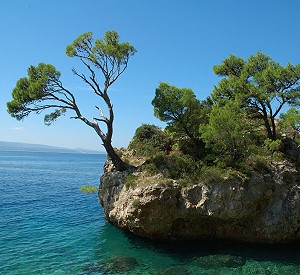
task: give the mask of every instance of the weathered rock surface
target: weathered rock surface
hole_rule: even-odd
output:
[[[241,241],[267,243],[284,243],[296,241],[300,241],[300,173],[287,161],[275,164],[272,171],[265,175],[253,172],[251,178],[245,181],[229,179],[207,185],[200,183],[184,189],[175,182],[170,185],[161,185],[155,182],[146,185],[127,189],[124,184],[128,172],[107,171],[102,177],[99,194],[99,199],[104,211],[107,220],[117,226],[138,235],[152,239],[175,240],[203,238],[226,239]]]

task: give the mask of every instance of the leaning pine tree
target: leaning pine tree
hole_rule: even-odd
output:
[[[223,61],[220,65],[214,66],[213,71],[219,76],[224,77],[215,88],[212,94],[212,99],[222,105],[228,100],[236,100],[240,102],[240,106],[255,118],[262,121],[267,133],[267,137],[273,140],[277,140],[277,131],[276,118],[281,114],[284,107],[300,107],[300,64],[294,65],[288,63],[285,67],[274,61],[268,56],[260,52],[255,55],[251,55],[247,61],[233,55]]]
[[[28,76],[18,80],[12,94],[12,101],[7,102],[8,112],[19,121],[23,119],[33,112],[38,114],[45,110],[51,110],[50,114],[45,115],[44,121],[46,125],[49,125],[62,115],[71,110],[75,114],[72,118],[81,120],[87,125],[93,128],[102,141],[104,148],[118,171],[123,171],[130,168],[130,165],[122,161],[115,151],[112,145],[113,126],[114,116],[113,108],[108,93],[108,89],[119,77],[124,72],[127,67],[129,59],[136,51],[134,47],[128,43],[119,43],[119,36],[117,32],[113,31],[107,31],[102,39],[98,39],[94,41],[91,32],[85,33],[81,35],[71,44],[66,49],[66,54],[70,57],[75,57],[80,60],[87,70],[88,74],[79,73],[73,68],[73,73],[89,86],[94,94],[100,97],[104,102],[107,108],[108,115],[106,116],[100,107],[96,106],[100,115],[91,119],[86,118],[81,112],[77,103],[74,93],[64,87],[60,79],[61,74],[53,65],[41,63],[37,66],[30,66],[28,69]],[[96,76],[99,71],[102,75],[104,80],[102,86],[97,80]],[[100,128],[99,123],[103,123],[106,127],[106,132]]]

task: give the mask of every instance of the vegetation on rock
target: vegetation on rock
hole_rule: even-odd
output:
[[[247,179],[253,170],[262,173],[268,173],[271,169],[272,163],[287,160],[293,161],[297,168],[300,164],[300,153],[298,147],[300,124],[300,111],[296,108],[300,107],[300,65],[295,66],[290,64],[284,67],[275,62],[263,53],[259,52],[249,57],[246,61],[233,55],[223,61],[222,64],[214,67],[214,72],[223,78],[215,88],[210,97],[203,101],[198,100],[192,89],[186,88],[178,88],[167,83],[160,83],[155,92],[155,96],[152,102],[155,116],[168,125],[162,130],[156,126],[145,124],[138,128],[128,148],[134,151],[134,158],[143,156],[143,162],[139,167],[139,172],[128,179],[127,187],[133,186],[140,182],[153,182],[152,178],[158,175],[157,182],[165,183],[167,179],[174,181],[184,186],[200,182],[209,183],[215,181],[222,181],[229,178]],[[284,105],[293,107],[283,114]]]
[[[73,73],[89,86],[91,91],[105,103],[107,115],[96,105],[98,115],[89,120],[81,113],[74,94],[62,85],[60,74],[53,65],[41,63],[37,66],[29,66],[28,77],[21,78],[12,92],[12,101],[7,103],[8,112],[20,121],[31,113],[40,113],[46,110],[51,110],[51,114],[46,114],[44,120],[48,126],[71,110],[75,114],[73,118],[78,119],[93,128],[102,141],[113,167],[118,171],[135,171],[136,166],[140,167],[138,172],[151,177],[160,174],[165,178],[187,184],[205,179],[204,174],[210,171],[220,178],[228,176],[228,170],[246,174],[250,171],[259,167],[258,163],[265,163],[261,167],[267,167],[269,162],[287,159],[294,161],[299,168],[300,154],[298,148],[300,121],[300,64],[283,66],[273,60],[268,56],[260,52],[250,56],[247,60],[231,55],[213,69],[215,73],[222,78],[209,97],[202,101],[198,99],[192,89],[173,86],[165,82],[160,83],[156,90],[152,103],[156,117],[168,125],[162,130],[155,125],[144,124],[138,128],[128,147],[129,151],[115,149],[112,145],[114,114],[108,91],[110,87],[126,69],[130,57],[137,51],[128,42],[120,43],[118,33],[114,31],[105,32],[103,39],[93,40],[92,33],[83,33],[66,48],[66,54],[79,60],[89,74],[79,73],[73,68]],[[102,86],[97,80],[95,75],[99,72],[103,79]],[[284,114],[285,107],[291,108]],[[106,131],[99,124],[104,124]]]
[[[228,100],[236,100],[243,109],[247,110],[249,117],[258,119],[263,123],[268,137],[273,140],[277,139],[277,130],[276,119],[285,105],[294,106],[299,107],[300,85],[299,87],[300,73],[300,64],[296,66],[289,64],[284,67],[274,61],[268,56],[260,52],[255,55],[251,55],[246,61],[233,55],[223,61],[222,64],[214,67],[214,72],[218,75],[224,77],[213,91],[212,96],[215,102],[225,102]]]
[[[215,89],[210,98],[200,102],[191,89],[179,88],[160,82],[152,102],[155,116],[167,123],[167,127],[162,130],[153,125],[143,125],[138,128],[127,151],[123,149],[119,151],[121,157],[133,164],[139,162],[135,171],[109,171],[102,176],[99,197],[107,220],[117,226],[137,235],[155,240],[186,240],[195,239],[234,240],[258,243],[285,243],[299,241],[300,237],[299,230],[300,160],[299,137],[298,88],[298,66],[287,65],[284,69],[260,52],[246,61],[232,56],[214,69],[216,73],[225,77]],[[245,258],[229,255],[204,257],[193,260],[193,266],[200,268],[239,268],[245,265]],[[281,114],[284,105],[290,105],[295,108]]]
[[[91,186],[87,184],[79,188],[79,191],[86,194],[89,194],[98,192],[98,187],[96,186]]]
[[[143,125],[137,128],[134,136],[128,147],[130,150],[134,150],[138,155],[149,157],[154,155],[159,152],[168,153],[171,149],[171,137],[166,133],[156,126],[147,124],[143,124]]]

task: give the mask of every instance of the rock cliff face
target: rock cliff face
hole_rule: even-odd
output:
[[[173,184],[165,185],[158,184],[154,181],[144,186],[131,187],[127,189],[124,184],[125,180],[129,173],[127,172],[108,171],[102,176],[99,194],[99,200],[104,209],[106,219],[113,224],[134,234],[152,239],[173,240],[178,240],[202,238],[229,239],[240,241],[267,243],[284,243],[296,241],[300,241],[300,181],[299,172],[287,162],[274,164],[273,171],[265,175],[253,172],[249,180],[242,181],[238,179],[233,180],[225,179],[221,182],[217,182],[207,185],[199,183],[187,188],[182,188],[174,180]]]

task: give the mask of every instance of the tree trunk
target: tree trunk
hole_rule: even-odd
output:
[[[103,140],[103,145],[105,148],[109,158],[110,158],[115,167],[117,171],[123,171],[128,170],[136,168],[135,167],[123,161],[122,160],[115,151],[111,144],[111,143],[108,142]]]
[[[91,124],[90,122],[89,126],[93,127],[96,132],[101,139],[103,143],[103,145],[106,151],[108,156],[111,160],[117,171],[134,170],[136,167],[124,162],[115,151],[111,143],[111,139],[109,138],[102,132],[97,123],[96,123]],[[107,123],[107,127],[112,129],[112,124],[113,123]],[[112,134],[112,130],[111,129],[111,132]]]
[[[277,136],[276,131],[275,118],[271,116],[271,120],[272,130],[272,138],[270,139],[275,140],[276,140]]]
[[[268,138],[274,140],[277,138],[274,139],[273,132],[269,121],[268,116],[265,112],[262,117],[264,122],[267,133]]]

